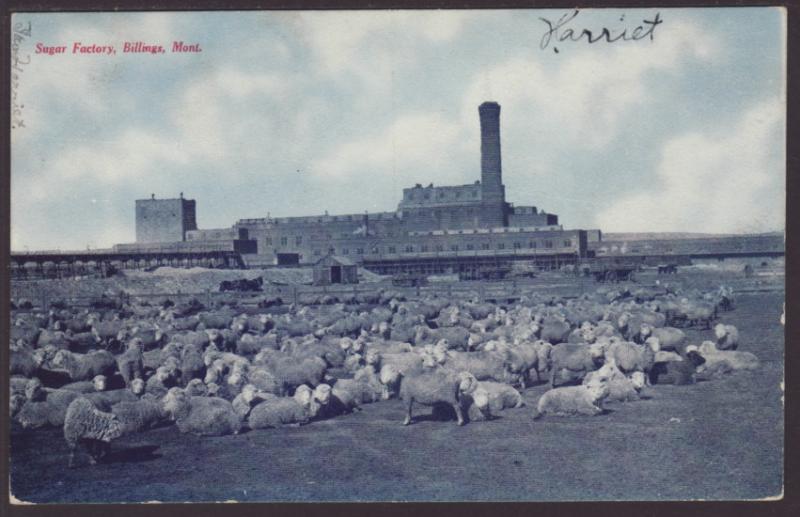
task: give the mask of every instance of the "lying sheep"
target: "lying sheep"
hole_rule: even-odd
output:
[[[549,390],[540,397],[533,418],[537,419],[546,414],[551,414],[560,416],[583,415],[594,416],[603,412],[602,403],[609,393],[609,387],[604,383],[596,383],[589,386],[585,385],[561,387]]]
[[[719,323],[714,327],[714,331],[716,339],[716,348],[720,350],[737,350],[739,339],[739,334],[738,330],[735,326]]]
[[[658,350],[659,343],[656,341],[652,341],[645,345],[638,345],[628,342],[615,342],[610,345],[605,353],[606,360],[613,359],[618,368],[624,373],[629,374],[639,370],[647,376],[655,363],[655,354]]]
[[[126,435],[144,431],[156,427],[165,423],[169,420],[169,416],[165,410],[161,401],[153,397],[149,397],[134,401],[121,402],[116,404],[111,407],[111,413],[117,417],[122,427],[122,434]]]
[[[162,400],[164,410],[177,425],[180,433],[189,433],[202,436],[220,436],[230,434],[239,434],[242,424],[231,403],[221,398],[215,397],[192,397],[188,395],[180,388],[172,387]]]
[[[68,406],[63,424],[64,436],[70,453],[68,463],[69,468],[73,468],[75,464],[75,452],[79,443],[83,444],[87,447],[90,464],[94,465],[96,461],[106,455],[110,448],[110,442],[122,435],[123,429],[122,424],[116,416],[110,413],[100,411],[87,399],[79,397]]]
[[[69,404],[82,395],[74,391],[44,388],[38,378],[34,378],[28,381],[25,388],[25,396],[26,400],[15,415],[17,421],[25,429],[33,429],[48,426],[60,427],[64,422]]]
[[[749,352],[726,350],[718,350],[714,342],[710,341],[704,341],[699,347],[690,344],[687,348],[687,353],[692,350],[699,352],[707,362],[698,369],[698,373],[716,369],[721,364],[733,370],[751,370],[759,368],[759,360],[755,355]]]
[[[98,351],[81,354],[72,353],[67,350],[59,350],[55,355],[51,362],[52,366],[65,371],[72,381],[89,380],[98,375],[112,375],[116,369],[116,361],[113,355],[106,351]]]
[[[607,383],[608,393],[606,400],[623,402],[639,400],[641,398],[639,394],[645,384],[645,378],[644,373],[637,371],[632,373],[630,377],[626,376],[623,372],[619,370],[612,359],[604,364],[601,368],[588,374],[584,379],[582,384],[589,386],[600,383]]]
[[[467,372],[462,372],[459,374],[461,394],[468,394],[473,395],[476,390],[482,390],[488,400],[485,409],[488,409],[490,415],[495,415],[504,409],[509,408],[519,408],[525,405],[522,396],[518,390],[507,384],[490,381],[479,381],[471,374]]]
[[[686,355],[686,359],[657,362],[654,366],[650,373],[650,384],[669,384],[680,385],[691,384],[695,382],[695,375],[698,368],[707,361],[696,350],[689,350]]]
[[[283,425],[292,425],[299,426],[307,423],[316,417],[321,408],[319,403],[314,400],[312,389],[304,385],[298,387],[293,397],[282,397],[270,398],[258,404],[251,409],[248,419],[248,426],[252,429],[259,429],[279,427]]]
[[[107,388],[107,379],[104,375],[99,375],[94,377],[91,381],[80,381],[66,384],[60,387],[60,389],[74,391],[80,393],[89,393],[103,391]]]
[[[232,402],[232,406],[242,421],[246,421],[253,406],[266,400],[270,400],[277,397],[276,395],[260,391],[252,384],[246,384]]]
[[[679,329],[672,327],[652,327],[646,324],[641,327],[639,334],[639,342],[645,343],[647,339],[652,337],[657,339],[659,343],[659,349],[666,351],[675,351],[682,353],[686,345],[687,337],[685,333]]]

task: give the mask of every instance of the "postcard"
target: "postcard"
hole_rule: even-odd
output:
[[[15,12],[11,22],[11,163],[10,490],[12,503],[506,501],[775,500],[783,497],[787,18],[784,7],[745,8],[107,12]]]

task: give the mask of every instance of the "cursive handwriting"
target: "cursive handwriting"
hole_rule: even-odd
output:
[[[651,20],[643,19],[642,23],[629,32],[627,27],[618,32],[604,27],[598,32],[585,29],[577,30],[567,26],[579,16],[579,9],[572,12],[562,15],[558,20],[554,22],[545,18],[540,18],[548,27],[540,42],[540,47],[543,51],[550,45],[551,41],[556,42],[572,41],[576,42],[585,38],[587,43],[592,44],[601,41],[612,43],[619,41],[638,41],[649,37],[653,41],[656,27],[663,22],[658,11]],[[554,42],[552,47],[555,53],[559,52]],[[619,20],[624,22],[624,14]]]
[[[30,54],[20,57],[20,47],[23,42],[31,36],[32,30],[31,24],[29,21],[27,25],[20,23],[15,24],[13,28],[11,47],[11,129],[14,129],[26,127],[22,115],[22,110],[25,106],[20,102],[18,92],[21,75],[24,71],[26,66],[30,63]]]

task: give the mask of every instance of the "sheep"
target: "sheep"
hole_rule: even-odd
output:
[[[293,397],[281,397],[269,398],[252,408],[247,421],[249,428],[254,429],[272,428],[287,425],[299,426],[307,423],[315,418],[321,408],[318,402],[314,400],[313,391],[307,386],[303,385],[298,387]]]
[[[230,434],[238,434],[242,427],[242,422],[229,401],[216,397],[191,397],[180,388],[172,387],[162,400],[164,410],[176,424],[181,433],[189,433],[201,436],[220,436]]]
[[[645,345],[638,345],[628,342],[615,342],[610,345],[605,353],[606,360],[613,359],[618,368],[624,373],[631,373],[635,371],[640,371],[644,373],[647,378],[652,367],[655,362],[655,354],[658,350],[659,345],[658,341],[653,340]]]
[[[747,352],[728,350],[718,350],[715,343],[711,341],[704,341],[699,347],[690,344],[687,348],[687,353],[691,350],[697,351],[706,359],[706,363],[697,369],[699,374],[708,370],[715,370],[719,364],[723,364],[733,370],[751,370],[759,368],[759,360],[754,354]]]
[[[80,381],[66,384],[60,387],[60,389],[74,391],[80,393],[89,393],[103,391],[106,389],[107,383],[106,377],[102,375],[97,375],[90,381]]]
[[[544,393],[539,399],[532,418],[537,419],[546,414],[552,414],[560,416],[579,415],[597,415],[603,412],[602,403],[609,393],[609,389],[606,383],[595,383],[591,385],[570,386],[554,388]]]
[[[437,361],[447,368],[458,371],[467,371],[471,373],[479,380],[490,380],[498,382],[512,382],[518,380],[519,376],[510,371],[509,364],[503,354],[499,352],[486,351],[468,352],[459,352],[447,351],[443,355],[437,356]]]
[[[186,386],[192,380],[198,378],[204,378],[206,367],[202,353],[199,347],[193,344],[183,346],[180,359],[181,383]]]
[[[100,351],[90,352],[86,354],[79,354],[73,353],[67,350],[59,350],[55,355],[51,363],[53,366],[66,372],[72,381],[90,380],[97,375],[111,375],[116,370],[116,362],[114,356],[110,353],[106,351]]]
[[[232,406],[242,421],[246,421],[252,408],[254,405],[266,400],[270,400],[277,397],[276,395],[260,391],[252,384],[246,384],[238,395],[232,400]]]
[[[208,388],[204,382],[200,379],[193,379],[187,383],[184,389],[187,395],[194,396],[204,396],[208,395]],[[166,394],[166,388],[165,391]]]
[[[409,425],[412,420],[412,413],[413,403],[417,402],[424,405],[433,406],[437,404],[447,404],[452,406],[456,413],[458,426],[465,424],[461,409],[460,396],[461,380],[456,373],[437,368],[424,372],[407,375],[400,373],[400,384],[399,393],[406,406],[406,415],[403,421],[403,425]]]
[[[585,345],[577,344],[561,343],[554,346],[550,352],[550,363],[551,361],[549,385],[552,390],[555,386],[557,378],[567,372],[568,379],[581,379],[589,372],[598,368],[598,363],[603,357],[603,348],[600,344]]]
[[[9,375],[21,375],[25,377],[30,377],[34,376],[42,365],[44,357],[40,354],[35,354],[34,351],[26,347],[11,350],[9,361]]]
[[[548,318],[542,322],[537,333],[538,338],[555,345],[561,343],[567,342],[572,327],[565,321],[552,318]]]
[[[27,382],[25,388],[25,396],[26,400],[15,416],[17,420],[24,429],[37,428],[47,426],[53,426],[57,427],[63,425],[69,405],[72,401],[81,396],[78,392],[56,389],[48,389],[43,387],[40,379],[34,378]]]
[[[102,391],[87,393],[80,395],[91,401],[95,406],[104,411],[108,411],[115,405],[122,402],[134,402],[138,400],[138,396],[130,389],[113,389],[115,390]]]
[[[118,356],[116,359],[117,368],[125,383],[125,387],[129,387],[132,380],[136,378],[142,379],[144,367],[143,362],[143,345],[140,339],[134,338],[128,343],[126,351]]]
[[[630,378],[618,369],[613,359],[609,359],[600,369],[587,374],[582,383],[589,386],[601,383],[606,383],[608,387],[608,391],[607,400],[624,402],[639,400],[639,393],[643,388],[645,384],[645,378],[644,373],[637,371],[632,373]]]
[[[122,435],[127,435],[147,430],[163,424],[168,421],[169,416],[165,410],[161,401],[155,398],[144,398],[139,400],[122,402],[116,404],[111,407],[111,413],[115,415],[119,420],[122,427]]]
[[[525,405],[521,393],[508,384],[489,381],[478,381],[473,375],[468,372],[462,372],[459,374],[461,394],[473,395],[473,400],[475,391],[479,389],[482,390],[481,396],[485,395],[487,401],[484,406],[479,402],[477,406],[482,412],[486,416],[494,415],[506,408],[519,408]]]
[[[659,341],[659,350],[683,352],[686,344],[687,338],[686,334],[679,329],[672,327],[652,327],[644,323],[641,327],[638,338],[641,343],[652,337]]]
[[[735,326],[719,323],[714,327],[714,331],[716,339],[716,347],[720,350],[736,350],[738,346],[739,336],[738,330]]]
[[[704,357],[694,350],[690,350],[686,355],[686,359],[682,360],[661,362],[656,363],[650,373],[650,384],[668,384],[680,385],[691,384],[695,382],[695,375],[698,368],[706,362]]]
[[[64,436],[70,453],[68,463],[68,468],[75,468],[75,453],[79,443],[85,444],[89,453],[89,462],[93,465],[109,451],[111,441],[121,436],[124,428],[116,415],[100,411],[87,399],[80,397],[70,403],[67,409],[63,425]]]
[[[293,391],[297,387],[303,384],[308,384],[311,386],[315,386],[321,383],[324,377],[327,367],[325,361],[319,357],[309,358],[305,359],[298,363],[297,359],[290,357],[278,358],[271,366],[270,370],[278,382],[281,387],[281,394],[287,394]]]
[[[154,374],[146,381],[145,392],[152,395],[160,398],[167,394],[168,389],[174,386],[175,382],[166,367],[159,367]]]

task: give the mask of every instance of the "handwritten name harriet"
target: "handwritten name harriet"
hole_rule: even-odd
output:
[[[62,45],[48,45],[38,41],[35,46],[34,54],[51,55],[49,56],[71,53],[71,54],[92,55],[117,55],[117,48],[115,45],[89,44],[77,41],[70,46]],[[151,44],[137,41],[135,42],[124,42],[121,48],[121,52],[125,54],[165,54],[167,51],[164,46],[156,44]],[[174,41],[169,49],[173,53],[199,53],[203,51],[199,43],[194,43],[188,44],[181,41]]]
[[[583,40],[590,44],[601,42],[614,43],[618,41],[638,41],[648,38],[653,41],[656,28],[663,22],[658,11],[651,19],[643,19],[641,24],[634,27],[626,27],[621,29],[612,29],[604,27],[598,31],[592,31],[586,28],[580,29],[573,28],[574,23],[579,14],[578,10],[565,14],[555,21],[539,17],[548,27],[540,42],[540,48],[544,50],[553,43],[552,47],[555,53],[560,52],[554,43],[570,41],[577,42]],[[624,22],[624,14],[619,21]]]

